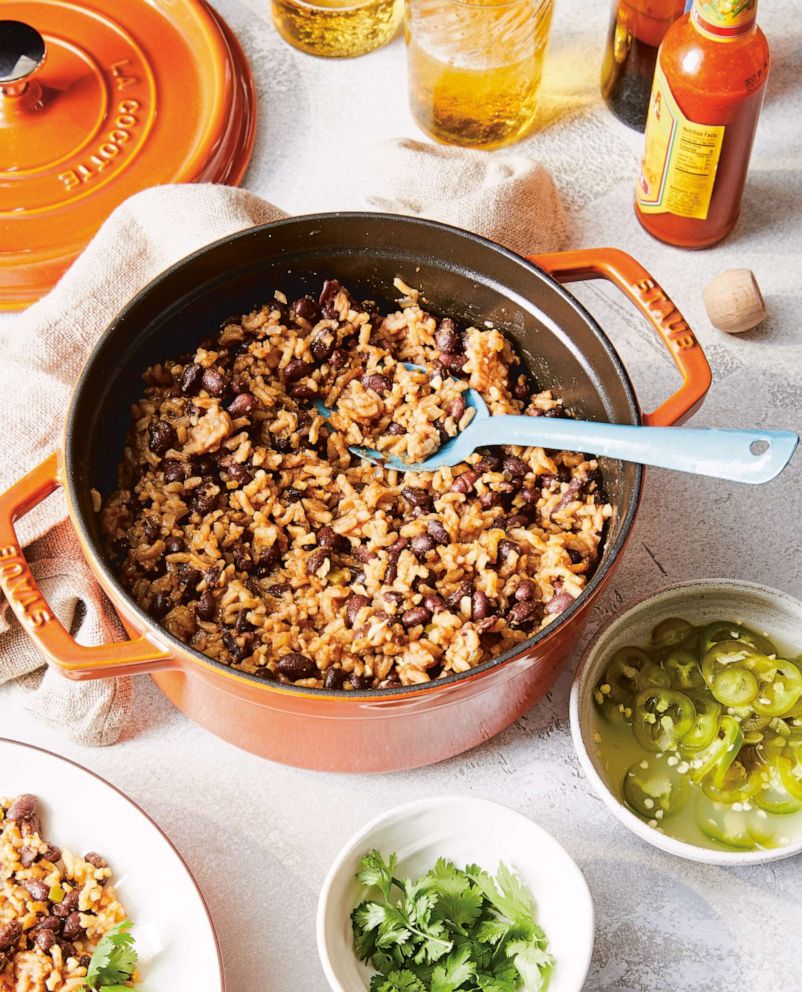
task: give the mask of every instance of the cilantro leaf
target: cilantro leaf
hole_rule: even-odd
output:
[[[422,981],[411,971],[405,969],[401,971],[394,971],[385,976],[375,976],[371,981],[370,992],[428,992]]]
[[[133,977],[138,959],[134,944],[134,939],[130,931],[133,925],[129,920],[125,920],[105,933],[95,949],[87,969],[86,987],[107,992],[113,992]],[[129,987],[126,992],[131,992]]]
[[[386,863],[380,852],[374,849],[366,853],[361,860],[360,867],[357,877],[362,884],[369,888],[375,886],[381,890],[385,899],[389,900],[394,876],[397,866],[397,855],[393,852]]]
[[[448,922],[457,931],[464,934],[466,930],[481,914],[483,903],[482,894],[465,873],[458,870],[452,863],[441,858],[425,878],[431,891],[437,895],[434,913],[435,917]]]
[[[532,941],[519,940],[510,942],[506,947],[506,953],[512,960],[523,982],[523,989],[527,992],[540,992],[544,987],[546,975],[554,961],[552,955]]]
[[[510,928],[510,923],[504,920],[499,917],[495,916],[482,921],[476,931],[476,938],[479,942],[496,945],[509,934]]]
[[[464,986],[464,983],[475,975],[476,967],[471,960],[471,949],[469,945],[463,945],[462,947],[452,952],[442,965],[435,967],[432,974],[431,992],[454,992]]]

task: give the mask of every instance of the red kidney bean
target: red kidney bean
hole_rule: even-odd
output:
[[[424,597],[423,603],[424,607],[433,615],[446,610],[446,604],[442,597],[436,594],[429,594]]]
[[[302,400],[311,400],[317,397],[317,392],[311,387],[303,383],[296,383],[289,389],[289,394],[293,399]]]
[[[311,374],[314,370],[314,366],[297,358],[292,358],[284,368],[282,374],[285,381],[289,383],[294,383],[303,378]]]
[[[430,520],[427,524],[427,534],[439,545],[446,545],[450,543],[450,535],[442,523],[437,520]]]
[[[574,597],[564,591],[559,591],[545,604],[545,612],[550,615],[561,613],[571,605],[574,601]]]
[[[376,373],[362,375],[360,382],[366,389],[370,389],[380,395],[384,395],[392,388],[392,384],[389,378],[383,375]]]
[[[228,407],[228,411],[234,418],[250,415],[257,406],[258,402],[255,396],[248,392],[240,392]]]
[[[148,447],[150,451],[157,455],[161,456],[168,450],[177,446],[177,436],[173,427],[165,421],[160,421],[151,422],[148,428]]]
[[[314,358],[317,363],[323,363],[329,359],[334,351],[336,340],[334,333],[329,330],[322,330],[313,338],[310,344],[310,350]]]
[[[346,616],[346,623],[348,627],[352,628],[360,611],[365,607],[370,606],[370,600],[365,596],[357,594],[352,594],[346,602],[345,610]]]
[[[342,689],[345,680],[346,674],[343,670],[332,666],[327,669],[323,681],[323,688],[331,690],[337,690]]]
[[[456,478],[452,483],[450,487],[450,491],[466,494],[470,492],[478,478],[478,474],[470,468]]]
[[[464,397],[461,395],[452,401],[449,407],[449,414],[457,424],[465,413],[466,405]]]
[[[428,534],[419,534],[412,539],[411,545],[411,549],[418,559],[423,559],[429,551],[431,551],[436,545],[435,540]]]
[[[440,351],[446,353],[454,353],[461,350],[461,343],[456,324],[451,318],[446,317],[440,320],[435,333],[435,343]]]
[[[298,317],[313,324],[318,318],[320,313],[320,306],[312,297],[307,295],[293,302],[292,309]]]
[[[18,823],[25,820],[31,820],[38,817],[39,808],[37,796],[29,794],[23,794],[16,798],[6,812],[6,819]]]
[[[486,594],[480,590],[474,590],[472,597],[472,619],[477,620],[481,620],[487,617],[491,611],[489,600]]]
[[[468,360],[467,356],[463,354],[446,353],[442,353],[439,358],[439,363],[445,368],[447,372],[453,373],[460,373]]]
[[[292,681],[296,681],[303,679],[311,678],[318,674],[317,666],[313,660],[299,653],[293,652],[285,655],[278,659],[276,666],[278,672]]]
[[[514,594],[516,601],[524,601],[534,599],[536,590],[534,582],[528,578],[521,580],[516,589]]]
[[[202,374],[201,382],[203,388],[211,397],[219,398],[223,396],[227,386],[227,382],[226,378],[219,370],[212,368],[206,368]]]
[[[196,363],[186,365],[181,374],[179,381],[179,386],[182,393],[186,395],[196,393],[200,387],[204,371],[203,367]]]
[[[417,606],[405,611],[401,616],[401,622],[405,627],[410,628],[419,625],[425,625],[430,618],[429,611],[423,606]]]
[[[34,879],[27,879],[20,883],[33,898],[38,901],[43,901],[47,900],[49,892],[49,888],[45,883],[40,880]]]
[[[98,869],[108,867],[107,861],[102,856],[95,852],[89,852],[84,855],[84,860],[89,863],[94,867]]]
[[[411,487],[406,487],[401,490],[401,496],[411,505],[417,507],[425,507],[431,503],[432,499],[432,494],[421,488]]]
[[[535,612],[535,604],[530,600],[524,600],[517,603],[511,607],[507,615],[507,619],[511,626],[518,626],[525,623],[527,620],[531,619]]]

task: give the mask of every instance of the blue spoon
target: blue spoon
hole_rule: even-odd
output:
[[[776,477],[788,464],[798,444],[799,436],[792,431],[774,430],[645,427],[566,419],[513,415],[491,416],[483,398],[471,387],[462,393],[467,407],[476,412],[465,430],[443,444],[430,458],[418,463],[408,463],[395,456],[386,457],[376,450],[352,445],[349,450],[367,461],[402,472],[432,472],[442,467],[460,464],[479,447],[495,445],[538,446],[554,450],[580,451],[642,464],[751,484],[765,483]],[[317,409],[328,419],[332,412],[318,400]],[[425,371],[420,366],[404,363],[410,371]]]

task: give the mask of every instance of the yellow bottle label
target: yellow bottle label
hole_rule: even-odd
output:
[[[714,31],[718,29],[725,32],[749,26],[756,19],[757,9],[757,0],[694,0],[692,11],[692,21]]]
[[[683,114],[672,93],[658,60],[655,73],[645,135],[644,153],[636,193],[636,203],[643,213],[667,213],[703,220],[707,218],[726,127],[694,123]]]

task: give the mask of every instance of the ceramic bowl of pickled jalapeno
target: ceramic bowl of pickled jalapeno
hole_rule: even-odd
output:
[[[572,735],[583,769],[608,808],[631,830],[650,843],[677,856],[712,864],[737,865],[771,861],[802,852],[802,602],[782,592],[753,583],[713,578],[674,585],[632,607],[600,632],[584,653],[572,687],[570,705]]]

